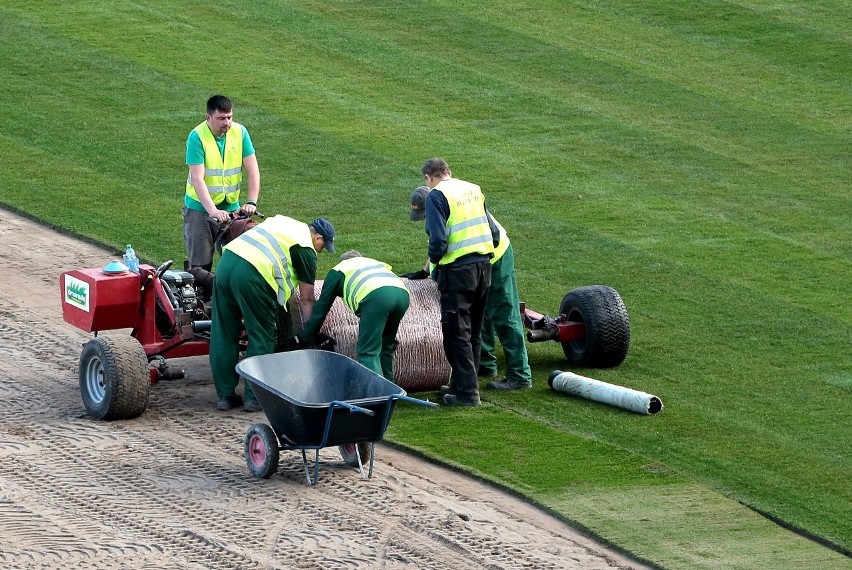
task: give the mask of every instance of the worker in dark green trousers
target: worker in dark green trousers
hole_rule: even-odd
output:
[[[500,340],[506,364],[505,377],[501,380],[491,381],[485,386],[489,389],[500,390],[528,388],[532,386],[532,374],[530,368],[520,312],[520,301],[515,276],[513,248],[501,227],[501,244],[495,253],[495,260],[492,264],[492,279],[485,311],[485,317],[481,335],[480,376],[497,376],[497,359],[495,351],[495,336]],[[502,251],[504,237],[508,246]]]
[[[211,370],[218,398],[217,408],[224,411],[243,405],[245,411],[253,412],[261,409],[248,383],[244,387],[245,400],[235,393],[240,378],[235,369],[239,356],[241,335],[245,332],[248,342],[245,357],[274,353],[284,347],[284,341],[292,335],[292,317],[287,311],[289,299],[298,287],[301,317],[306,320],[310,317],[315,301],[314,285],[318,253],[324,250],[334,252],[334,227],[327,219],[319,218],[307,224],[279,214],[264,221],[224,246],[214,281],[211,336],[209,355]]]
[[[350,251],[343,254],[339,263],[329,271],[323,283],[320,295],[314,307],[310,318],[297,338],[299,343],[311,344],[318,334],[335,299],[339,296],[346,307],[359,317],[359,330],[356,348],[356,360],[369,369],[393,382],[393,355],[397,345],[396,336],[401,321],[410,304],[410,295],[403,281],[392,272],[392,268],[388,264],[363,256],[358,251]]]

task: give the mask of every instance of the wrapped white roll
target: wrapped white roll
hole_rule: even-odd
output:
[[[663,410],[663,403],[658,397],[651,394],[604,382],[572,373],[555,370],[549,376],[548,383],[552,389],[594,401],[611,405],[638,413],[645,414],[655,414]]]

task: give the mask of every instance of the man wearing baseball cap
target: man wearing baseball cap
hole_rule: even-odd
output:
[[[478,375],[482,377],[497,377],[496,337],[502,345],[506,363],[506,373],[503,379],[489,381],[486,386],[490,390],[507,390],[526,389],[532,387],[532,375],[528,360],[528,356],[520,312],[520,300],[515,275],[514,252],[505,229],[491,214],[491,218],[500,231],[500,239],[491,262],[492,266],[492,274],[481,334],[480,361]],[[410,220],[419,221],[424,219],[426,199],[430,192],[428,186],[419,186],[410,196]],[[401,275],[410,279],[419,279],[428,277],[428,272],[424,269],[419,271]]]
[[[442,391],[445,405],[479,406],[480,399],[477,375],[480,359],[481,331],[491,277],[491,260],[500,235],[485,207],[485,197],[478,185],[453,177],[447,162],[438,156],[427,160],[420,169],[427,187],[433,190],[426,195],[425,212],[426,232],[428,236],[428,256],[440,294],[442,335],[444,351],[451,368],[450,382]]]
[[[300,311],[303,322],[309,319],[315,303],[314,285],[317,267],[317,254],[324,250],[334,253],[335,228],[327,219],[319,218],[307,224],[283,215],[277,215],[267,219],[230,242],[223,248],[214,283],[211,336],[209,358],[218,400],[217,408],[224,411],[243,405],[245,411],[257,411],[261,409],[248,383],[244,387],[245,400],[235,393],[240,377],[235,371],[240,349],[239,341],[244,329],[248,337],[246,357],[267,354],[282,350],[287,339],[292,336],[292,318],[288,311],[288,301],[298,285],[300,300]]]

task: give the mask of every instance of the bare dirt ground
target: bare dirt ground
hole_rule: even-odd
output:
[[[187,369],[187,378],[155,384],[148,410],[136,420],[100,422],[86,416],[79,392],[77,365],[82,344],[92,336],[62,322],[58,276],[63,270],[104,266],[116,254],[62,235],[0,209],[0,568],[240,569],[245,568],[486,568],[585,569],[642,567],[515,498],[456,473],[378,444],[373,479],[360,480],[357,470],[344,465],[335,447],[322,450],[319,484],[313,487],[305,485],[300,453],[283,451],[279,471],[268,480],[255,479],[248,471],[242,453],[245,432],[253,422],[265,421],[264,413],[221,412],[214,409],[215,397],[205,356],[176,361]]]

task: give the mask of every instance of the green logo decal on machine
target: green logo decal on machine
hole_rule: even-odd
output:
[[[89,288],[89,284],[69,275],[65,275],[64,302],[74,306],[84,311],[89,312],[89,303],[90,299]]]

